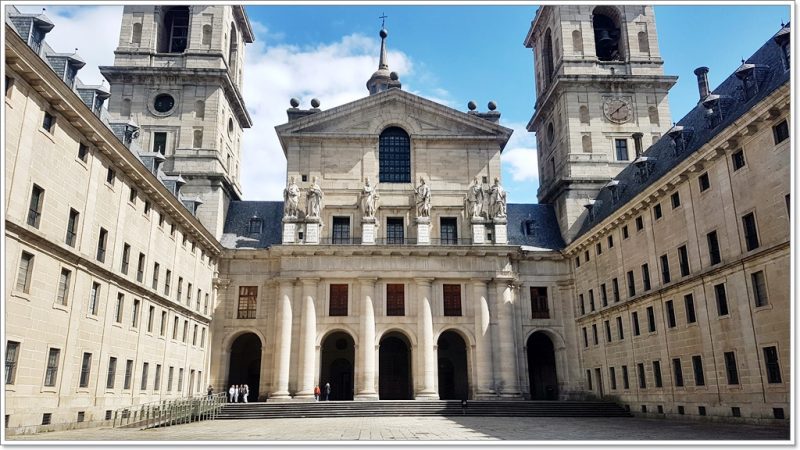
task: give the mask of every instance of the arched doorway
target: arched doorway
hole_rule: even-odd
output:
[[[346,332],[339,331],[330,334],[324,338],[321,347],[320,376],[319,384],[324,396],[325,384],[330,382],[331,390],[329,400],[353,400],[354,382],[354,364],[355,346],[353,338]]]
[[[379,346],[379,400],[413,400],[411,370],[411,357],[410,344],[404,334],[393,332],[382,337]]]
[[[438,386],[439,396],[441,400],[454,399],[460,400],[468,399],[469,385],[468,387],[467,364],[466,343],[460,335],[453,331],[445,331],[440,336],[437,342],[438,350]]]
[[[527,352],[531,399],[540,400],[558,400],[558,387],[554,346],[550,338],[545,333],[537,332],[531,335],[527,341]]]
[[[245,333],[235,339],[231,346],[230,353],[230,360],[228,376],[228,380],[225,391],[227,393],[227,387],[233,384],[247,384],[249,390],[248,401],[257,401],[259,397],[258,387],[260,382],[261,360],[261,355],[262,351],[260,338],[255,333]]]

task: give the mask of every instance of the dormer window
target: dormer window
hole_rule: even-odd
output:
[[[164,53],[182,53],[186,50],[188,42],[189,10],[189,6],[175,6],[161,9],[164,15],[161,29],[159,35],[159,52]]]
[[[782,28],[773,37],[774,42],[780,47],[781,53],[781,58],[784,64],[784,69],[789,71],[790,65],[790,40],[790,25],[787,24],[782,26]]]
[[[262,219],[255,217],[254,217],[249,220],[249,233],[252,234],[260,234],[262,231],[263,223]]]
[[[30,43],[30,47],[39,55],[41,48],[45,35],[45,31],[43,30],[34,23],[31,30]]]
[[[672,141],[674,150],[672,155],[676,156],[686,150],[693,134],[693,130],[679,125],[672,125],[674,126],[667,131],[667,135]]]
[[[78,71],[77,67],[71,64],[67,64],[65,72],[64,81],[71,89],[74,85],[76,76]]]

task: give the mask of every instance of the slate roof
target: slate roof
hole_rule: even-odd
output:
[[[561,250],[565,246],[554,210],[552,205],[538,204],[507,204],[507,211],[508,224],[507,228],[509,244],[530,247],[535,247],[535,250]]]
[[[723,120],[711,130],[706,126],[705,107],[699,104],[676,123],[686,129],[693,129],[693,134],[683,151],[676,154],[672,139],[666,134],[642,154],[653,161],[652,171],[645,179],[638,176],[639,169],[632,163],[614,178],[619,181],[617,199],[612,199],[612,191],[606,187],[599,192],[593,211],[593,220],[585,220],[577,237],[586,233],[593,227],[608,217],[695,152],[753,107],[757,103],[790,80],[790,71],[785,67],[780,46],[770,39],[745,62],[759,66],[765,66],[762,80],[759,84],[757,93],[745,101],[742,95],[742,82],[733,73],[715,89],[711,93],[732,99],[724,111]]]

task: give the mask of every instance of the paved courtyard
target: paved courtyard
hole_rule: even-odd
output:
[[[635,418],[533,418],[477,417],[450,418],[438,417],[376,417],[372,418],[322,418],[223,420],[199,422],[166,428],[145,430],[101,428],[45,433],[34,435],[9,437],[8,440],[67,441],[81,440],[96,441],[220,441],[227,440],[250,441],[294,441],[303,440],[348,441],[403,441],[515,440],[789,440],[789,429],[780,427],[692,422]]]

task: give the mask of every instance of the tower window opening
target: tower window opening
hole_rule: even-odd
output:
[[[543,53],[544,64],[545,74],[544,73],[546,82],[551,82],[554,74],[553,47],[550,29],[548,29],[545,34]]]
[[[159,51],[169,53],[182,53],[186,50],[188,42],[189,16],[189,6],[176,6],[165,9],[160,42]]]
[[[622,49],[620,43],[621,31],[615,20],[606,13],[611,12],[615,11],[606,11],[605,8],[598,8],[594,10],[593,19],[593,23],[595,42],[596,55],[600,61],[618,61],[622,60]]]

